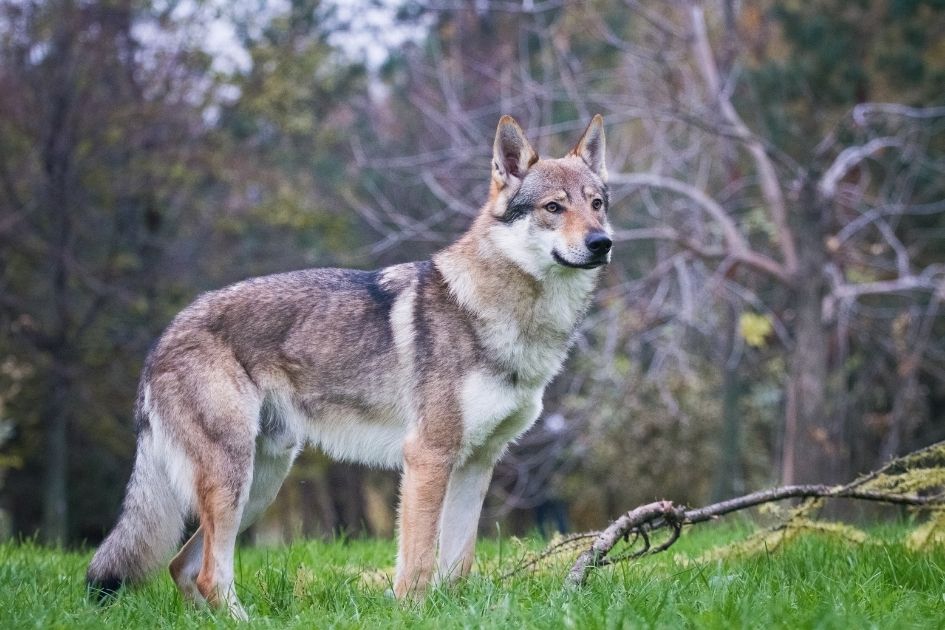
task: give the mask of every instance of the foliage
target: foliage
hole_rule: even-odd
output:
[[[0,353],[27,376],[19,380],[16,395],[4,399],[4,413],[14,424],[13,438],[6,446],[24,465],[10,476],[6,503],[16,505],[17,528],[35,529],[41,509],[43,531],[52,541],[97,534],[99,514],[113,514],[131,450],[129,408],[135,390],[128,377],[139,369],[142,354],[161,321],[178,307],[181,293],[192,291],[176,272],[187,263],[186,256],[168,255],[176,238],[195,224],[188,219],[201,213],[205,187],[215,174],[204,167],[206,130],[199,109],[185,102],[206,92],[207,60],[186,49],[177,51],[175,73],[168,74],[158,58],[153,66],[135,66],[135,41],[131,33],[134,11],[129,3],[82,5],[69,2],[27,4],[3,2],[0,35],[0,170],[3,182],[0,275]]]
[[[640,368],[629,360],[623,366],[616,365],[617,374],[611,375],[617,386],[602,379],[577,395],[565,400],[564,410],[568,417],[585,419],[576,433],[574,446],[585,463],[565,477],[559,490],[572,506],[573,526],[581,531],[600,523],[600,514],[613,514],[624,506],[652,500],[655,492],[684,501],[697,501],[708,493],[717,456],[712,436],[718,432],[719,402],[714,394],[718,381],[700,370],[689,373],[669,371],[661,376],[666,382],[662,384],[651,382],[643,374],[633,373]],[[675,409],[667,410],[661,396],[667,391],[674,398]],[[687,469],[693,476],[677,475],[680,466]]]
[[[945,224],[945,117],[931,116],[945,91],[944,6],[938,0],[631,1],[496,3],[357,3],[346,25],[333,13],[339,3],[299,0],[283,3],[123,0],[0,0],[0,503],[16,533],[41,532],[52,541],[97,541],[112,521],[131,465],[135,381],[148,347],[174,314],[201,291],[254,275],[316,265],[377,266],[427,256],[464,230],[487,193],[489,147],[498,115],[511,112],[524,124],[542,155],[561,154],[594,112],[605,113],[616,251],[595,305],[577,336],[574,357],[546,394],[544,418],[497,470],[485,528],[529,529],[541,504],[562,503],[575,525],[590,526],[658,493],[696,503],[772,483],[790,470],[831,482],[943,437],[945,370],[940,284]],[[311,453],[299,464],[271,519],[250,534],[257,540],[344,531],[390,532],[397,485],[393,475],[348,468]],[[337,42],[365,40],[365,13],[389,10],[390,25],[412,33],[381,65],[362,63]],[[833,197],[817,196],[819,178],[846,155],[877,140],[887,142],[833,180]],[[228,28],[247,63],[226,68],[207,43]],[[787,216],[780,222],[757,156],[767,158]],[[699,56],[692,17],[702,10],[708,55]],[[791,271],[785,254],[792,243],[810,265]],[[916,537],[941,537],[938,519]],[[720,84],[713,86],[704,69],[715,64]],[[807,426],[792,426],[805,402]]]
[[[765,316],[754,313],[746,312],[741,315],[739,319],[739,333],[748,345],[754,347],[762,347],[765,343],[765,339],[773,332],[773,327],[769,318]]]
[[[311,17],[279,16],[258,38],[245,42],[256,62],[247,73],[220,73],[202,48],[201,35],[215,19],[197,2],[193,14],[165,13],[160,3],[1,2],[0,7],[0,237],[0,351],[5,371],[0,377],[3,423],[13,424],[2,461],[18,464],[5,478],[3,502],[19,532],[41,531],[51,540],[99,539],[117,510],[133,452],[132,407],[138,373],[148,347],[169,319],[201,290],[262,273],[324,263],[348,254],[355,239],[350,220],[336,211],[343,187],[314,182],[343,181],[342,137],[331,122],[360,75],[357,68],[337,64]],[[317,5],[296,3],[294,10],[304,16]]]
[[[709,552],[704,560],[735,555],[766,553],[806,532],[818,532],[843,538],[858,543],[876,543],[866,533],[848,524],[819,520],[816,515],[824,506],[824,499],[803,501],[801,505],[791,509],[770,508],[768,512],[776,517],[776,523],[744,540]],[[945,484],[945,443],[939,443],[930,447],[901,457],[874,473],[862,477],[846,485],[871,492],[898,495],[931,496],[942,495]],[[945,544],[945,509],[939,505],[921,508],[922,519],[910,530],[904,532],[903,544],[915,551],[921,551]]]

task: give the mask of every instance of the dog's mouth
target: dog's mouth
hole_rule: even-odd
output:
[[[607,256],[605,255],[596,257],[586,262],[580,263],[576,263],[569,261],[560,255],[557,251],[553,250],[552,253],[554,260],[559,264],[566,267],[580,269],[594,269],[608,263]]]

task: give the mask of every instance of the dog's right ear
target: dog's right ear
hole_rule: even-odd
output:
[[[496,133],[493,150],[493,157],[492,176],[501,189],[512,183],[518,183],[523,179],[528,169],[538,160],[538,156],[526,138],[523,131],[516,121],[511,116],[503,115],[499,122]]]

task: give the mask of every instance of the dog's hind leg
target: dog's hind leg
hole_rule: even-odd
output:
[[[161,411],[169,432],[176,436],[192,465],[192,492],[202,536],[190,540],[172,562],[171,571],[184,596],[225,609],[234,617],[244,619],[246,615],[235,593],[233,560],[236,539],[252,483],[257,437],[260,431],[260,412],[262,400],[257,388],[243,368],[208,342],[178,356],[178,361],[201,369],[180,369],[157,375],[153,387],[161,405]],[[201,557],[196,577],[192,578],[197,554]]]
[[[184,545],[170,563],[169,570],[174,581],[185,600],[198,604],[205,603],[196,585],[196,579],[201,566],[203,550],[203,540],[204,536],[202,528],[198,528],[196,531]]]
[[[281,436],[261,435],[257,440],[253,471],[253,477],[247,501],[242,513],[239,531],[242,532],[255,522],[275,498],[298,452],[298,444]],[[197,586],[196,580],[203,563],[204,543],[204,530],[201,526],[181,549],[170,564],[170,573],[185,599],[198,603],[203,603],[204,599]]]
[[[245,451],[235,458],[241,462],[245,456],[249,461],[249,466],[212,466],[197,480],[200,527],[203,533],[202,558],[201,566],[195,581],[199,593],[211,606],[225,608],[237,619],[247,619],[246,614],[236,596],[234,578],[234,560],[235,546],[244,507],[248,499],[252,470],[252,448],[246,456]],[[213,459],[225,453],[229,449],[220,449]]]
[[[209,471],[198,482],[198,511],[201,525],[170,563],[170,572],[184,598],[193,602],[227,609],[232,616],[238,619],[247,619],[246,614],[236,595],[234,579],[234,561],[235,545],[242,514],[248,498],[249,475],[234,484],[232,480]],[[234,488],[238,484],[245,487]]]

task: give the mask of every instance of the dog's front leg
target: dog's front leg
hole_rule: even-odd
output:
[[[450,478],[441,518],[439,544],[438,580],[447,582],[466,576],[472,567],[479,520],[483,503],[492,475],[494,464],[492,458],[484,461],[472,461],[453,469]]]
[[[399,547],[394,592],[398,598],[422,594],[431,580],[436,556],[436,546],[439,521],[452,463],[451,453],[432,444],[420,436],[408,438],[404,451],[405,463],[401,486],[401,499],[399,513]]]

